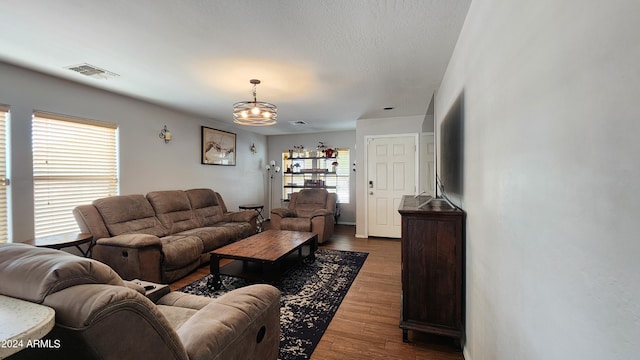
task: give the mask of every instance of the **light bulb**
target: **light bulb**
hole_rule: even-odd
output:
[[[264,111],[266,112],[262,112],[264,113],[262,114],[264,118],[269,118],[271,117],[271,113],[268,111]]]
[[[257,107],[255,107],[251,109],[251,113],[254,115],[256,115],[260,114],[260,109]]]
[[[245,110],[246,111],[242,111],[241,114],[242,118],[247,118],[248,114],[249,113]]]

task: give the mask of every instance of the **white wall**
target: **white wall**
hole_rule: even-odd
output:
[[[282,152],[292,148],[297,145],[302,145],[307,149],[315,149],[321,140],[327,147],[338,148],[350,148],[350,153],[351,163],[355,160],[357,153],[355,147],[355,131],[341,131],[337,132],[307,133],[288,135],[275,135],[267,137],[269,160],[275,160],[282,168],[281,157]],[[355,174],[353,171],[350,180],[350,188],[351,196],[350,203],[346,204],[340,204],[340,215],[338,222],[344,224],[354,224],[356,216]],[[274,176],[272,199],[272,208],[287,207],[287,204],[281,202],[282,177],[279,173],[278,176]]]
[[[10,169],[13,225],[13,241],[22,241],[33,237],[33,193],[31,139],[31,116],[34,109],[114,123],[118,124],[120,140],[120,194],[145,193],[152,190],[185,189],[197,187],[208,187],[220,192],[229,210],[237,210],[239,204],[264,202],[264,170],[266,151],[266,137],[235,127],[232,123],[217,121],[166,109],[152,104],[51,77],[0,62],[0,103],[10,105],[11,113],[11,165]],[[237,134],[237,166],[200,165],[200,129],[201,125],[232,132]],[[165,123],[172,132],[173,140],[167,145],[157,136]],[[253,142],[259,151],[254,155],[248,150]]]
[[[367,189],[367,180],[365,177],[366,164],[364,162],[364,153],[366,150],[365,141],[365,137],[375,135],[408,134],[418,134],[422,132],[423,126],[426,116],[422,115],[419,116],[412,116],[370,119],[359,119],[356,124],[356,148],[361,150],[357,152],[356,161],[356,201],[360,206],[356,214],[356,237],[367,237],[365,200]]]
[[[466,311],[466,360],[587,359],[634,359],[640,355],[640,334],[640,248],[638,220],[640,213],[640,142],[637,137],[640,132],[640,48],[638,44],[640,3],[636,0],[586,1],[525,1],[472,1],[464,27],[437,96],[435,114],[439,124],[458,95],[464,94],[464,191],[458,201],[467,212]]]

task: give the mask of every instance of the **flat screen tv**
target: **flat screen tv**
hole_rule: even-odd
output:
[[[448,111],[444,117],[442,122],[437,130],[438,152],[438,163],[437,177],[439,178],[441,190],[444,190],[444,196],[453,194],[461,196],[463,193],[464,137],[464,95],[460,94]]]

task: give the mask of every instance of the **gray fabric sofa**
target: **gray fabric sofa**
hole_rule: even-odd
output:
[[[146,297],[144,288],[132,282],[124,281],[107,265],[58,250],[39,248],[24,244],[0,244],[0,294],[51,307],[55,310],[55,324],[53,329],[43,340],[57,341],[59,347],[27,348],[13,355],[13,359],[249,359],[277,359],[280,333],[280,291],[271,285],[253,285],[231,291],[216,299],[171,291],[155,302]]]
[[[190,190],[155,191],[144,195],[123,195],[97,199],[90,205],[77,206],[73,211],[81,231],[91,233],[94,238],[92,257],[108,265],[125,280],[139,279],[159,283],[169,283],[183,277],[209,261],[209,252],[224,245],[255,234],[257,227],[255,211],[228,212],[220,194],[210,189],[192,189]]]

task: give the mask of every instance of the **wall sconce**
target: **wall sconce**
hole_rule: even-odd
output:
[[[166,125],[164,125],[164,127],[161,131],[159,135],[159,138],[163,139],[165,143],[167,143],[172,140],[172,135],[170,131],[168,130]]]
[[[257,148],[256,150],[255,144],[252,144],[250,147],[251,154],[252,153],[254,154],[257,153]]]

